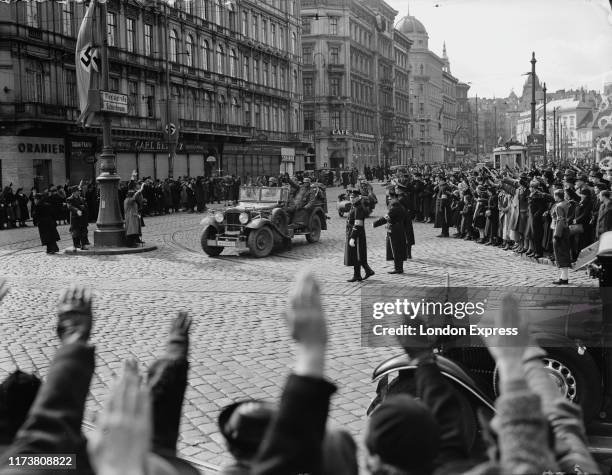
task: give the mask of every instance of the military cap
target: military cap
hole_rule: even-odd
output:
[[[404,191],[408,191],[408,187],[401,183],[397,183],[396,187],[401,191],[406,192]]]

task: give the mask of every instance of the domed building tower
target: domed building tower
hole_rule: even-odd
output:
[[[450,77],[448,57],[442,58],[429,50],[429,35],[424,25],[415,17],[408,14],[396,24],[396,29],[410,39],[412,43],[409,58],[411,68],[410,97],[413,122],[413,136],[415,143],[413,150],[415,163],[443,163],[448,157],[448,152],[454,135],[450,130],[453,124],[453,120],[447,120],[446,113],[452,112],[456,122],[455,106],[447,107],[444,92],[445,82],[444,75]],[[453,89],[453,85],[449,85],[449,90]]]

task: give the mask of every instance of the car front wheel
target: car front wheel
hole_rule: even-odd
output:
[[[267,227],[262,227],[262,228],[250,231],[247,242],[250,252],[257,258],[265,257],[271,253],[274,245],[274,237],[272,231]]]
[[[216,239],[217,233],[214,227],[210,226],[203,231],[201,238],[201,245],[203,250],[207,255],[211,257],[215,257],[221,254],[223,250],[223,247],[215,246],[209,246],[206,241]]]

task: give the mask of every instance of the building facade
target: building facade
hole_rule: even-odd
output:
[[[219,0],[198,0],[184,3],[147,5],[131,0],[109,0],[107,20],[109,52],[109,91],[128,94],[129,110],[127,115],[113,117],[113,141],[119,175],[126,180],[135,169],[141,177],[166,178],[172,165],[174,176],[222,174],[250,175],[271,174],[303,167],[303,158],[307,145],[302,138],[299,2],[274,0],[259,2],[246,0],[236,4]],[[84,14],[84,5],[76,2],[16,2],[0,4],[0,61],[3,69],[0,106],[0,136],[4,146],[0,152],[1,182],[42,188],[68,180],[73,183],[96,176],[95,154],[100,148],[101,127],[82,128],[75,124],[79,114],[76,89],[75,60],[76,36]],[[169,160],[167,137],[162,128],[162,108],[171,103],[177,104],[179,138],[174,161]]]
[[[395,147],[396,106],[394,100],[406,97],[400,93],[395,97],[394,64],[397,53],[393,40],[393,23],[397,12],[381,0],[365,0],[361,2],[350,0],[301,0],[304,109],[304,132],[315,144],[306,166],[310,169],[356,167],[361,170],[364,166],[383,165],[394,159]],[[403,49],[407,52],[408,43],[404,42]],[[407,104],[406,113],[402,115],[404,122],[407,115]]]
[[[465,159],[470,157],[472,153],[474,145],[474,130],[473,109],[468,99],[468,92],[471,87],[467,84],[462,82],[458,82],[456,88],[457,131],[454,142],[455,152],[456,159],[460,160]]]
[[[412,152],[414,162],[421,163],[442,163],[454,156],[450,150],[453,139],[457,131],[456,116],[456,90],[457,80],[450,72],[450,65],[447,57],[440,57],[428,49],[429,36],[423,24],[413,16],[406,16],[397,24],[397,29],[412,41],[412,46],[410,51],[412,115],[415,146]]]

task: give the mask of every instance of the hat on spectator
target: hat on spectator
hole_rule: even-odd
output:
[[[595,187],[599,188],[601,190],[606,190],[610,189],[610,182],[606,180],[601,179],[600,181],[599,179],[599,183],[595,184]]]
[[[422,471],[429,474],[439,449],[440,429],[429,409],[421,402],[406,394],[389,396],[371,415],[369,422],[365,443],[370,454],[379,456],[382,462],[408,472],[415,472]]]
[[[588,182],[588,178],[586,174],[582,173],[576,177],[576,181]]]
[[[322,446],[322,466],[321,475],[358,475],[359,469],[357,459],[357,448],[354,440],[350,434],[346,431],[341,429],[328,429],[325,434]]]
[[[276,177],[273,177],[273,176],[269,178],[269,183],[277,183],[277,181]]]
[[[537,178],[533,178],[529,183],[530,187],[539,187],[540,185],[540,183],[538,179]]]
[[[347,193],[350,195],[357,196],[361,196],[361,192],[359,190],[355,189],[352,189],[347,191]]]
[[[570,201],[580,201],[580,199],[577,193],[573,189],[569,188],[565,190],[565,192],[566,194]]]
[[[243,400],[229,405],[222,409],[218,419],[218,425],[221,433],[226,440],[231,452],[238,452],[243,457],[249,458],[255,455],[267,429],[273,417],[276,413],[275,407],[270,403],[259,400]]]
[[[581,188],[579,192],[580,195],[588,196],[592,196],[592,192],[590,188],[586,187],[582,188]]]
[[[309,177],[305,177],[304,176],[303,183],[311,183],[311,179]]]

